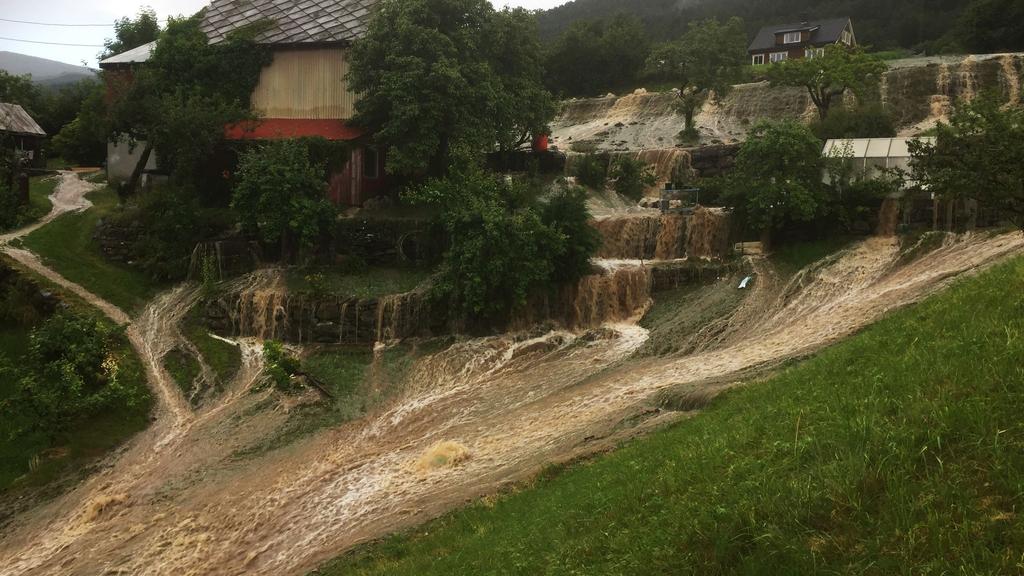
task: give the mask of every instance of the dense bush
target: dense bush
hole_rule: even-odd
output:
[[[597,251],[601,243],[601,236],[591,223],[591,218],[587,205],[587,193],[585,189],[578,187],[563,186],[541,206],[541,221],[564,238],[564,249],[556,256],[551,278],[558,283],[574,281],[590,272],[592,255]]]
[[[618,157],[611,163],[610,176],[614,181],[614,189],[618,194],[635,201],[639,201],[643,196],[645,190],[656,184],[656,177],[652,169],[641,160],[627,157]]]
[[[762,123],[755,126],[750,132],[738,155],[735,169],[725,180],[723,201],[731,208],[741,225],[761,233],[763,241],[768,242],[772,233],[799,223],[808,223],[827,212],[828,201],[822,181],[823,164],[820,141],[805,126],[788,121],[779,123]]]
[[[266,367],[266,373],[271,383],[280,391],[287,392],[293,390],[292,377],[301,371],[301,362],[289,353],[279,341],[264,341],[263,356]]]
[[[816,119],[811,125],[811,129],[820,140],[848,138],[875,138],[894,137],[896,133],[895,125],[891,116],[878,104],[874,104],[854,108],[838,107],[831,109],[824,120]]]
[[[576,161],[573,170],[573,174],[576,178],[577,183],[595,190],[602,190],[605,188],[608,176],[608,157],[597,154],[585,154]]]
[[[250,149],[242,154],[237,174],[237,182],[231,204],[238,214],[244,231],[259,237],[263,242],[280,245],[282,257],[290,257],[298,249],[309,250],[317,245],[333,219],[335,211],[324,195],[326,185],[321,168],[311,162],[308,148],[300,141],[274,141]]]
[[[196,244],[222,234],[233,226],[233,215],[226,209],[205,205],[192,189],[175,185],[165,185],[135,196],[118,212],[110,217],[106,224],[129,230],[137,230],[139,234],[127,237],[132,241],[130,252],[134,264],[152,278],[159,281],[178,280],[186,277],[191,256]]]
[[[934,145],[922,142],[911,143],[913,179],[935,195],[948,200],[973,199],[1024,229],[1024,148],[1020,145],[1024,138],[1024,110],[1013,107],[1004,107],[993,97],[984,97],[969,105],[963,106],[954,112],[949,125],[939,124]]]
[[[32,331],[29,356],[17,367],[7,365],[7,377],[16,376],[17,392],[13,398],[0,406],[3,418],[19,422],[23,431],[36,430],[55,436],[84,420],[108,410],[135,406],[147,400],[148,391],[139,385],[137,375],[124,375],[125,360],[122,356],[125,345],[123,330],[105,321],[64,310],[53,315]]]
[[[565,282],[571,282],[587,271],[583,263],[597,245],[584,223],[590,218],[586,212],[585,193],[579,190],[568,190],[558,194],[545,206],[538,206],[525,183],[507,180],[474,169],[440,180],[436,180],[406,194],[408,200],[440,207],[442,225],[448,238],[448,244],[435,286],[436,295],[448,300],[457,311],[478,321],[502,322],[515,309],[526,304],[528,297]]]

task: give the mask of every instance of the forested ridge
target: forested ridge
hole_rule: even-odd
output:
[[[575,21],[608,18],[620,13],[634,14],[643,21],[653,41],[678,37],[690,22],[708,18],[742,17],[751,35],[762,25],[800,21],[804,15],[812,19],[849,16],[853,19],[859,42],[880,49],[906,48],[930,52],[970,51],[986,52],[1024,49],[1024,27],[1018,26],[1024,16],[1024,0],[906,0],[898,2],[882,0],[715,0],[574,0],[559,7],[540,13],[538,18],[541,35],[546,40],[553,40]]]

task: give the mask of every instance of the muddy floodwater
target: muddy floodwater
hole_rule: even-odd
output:
[[[614,300],[616,313],[592,316],[599,319],[575,330],[523,331],[485,338],[459,339],[445,349],[418,359],[400,393],[364,417],[279,450],[246,460],[231,456],[277,430],[288,415],[275,406],[273,390],[252,391],[261,369],[258,337],[240,339],[244,366],[222,396],[194,409],[162,367],[162,355],[183,343],[178,323],[199,296],[196,287],[185,285],[162,294],[131,322],[130,339],[146,365],[158,402],[153,425],[108,459],[103,469],[66,495],[17,517],[0,537],[0,575],[197,574],[300,575],[347,548],[428,519],[538,472],[543,466],[593,452],[682,415],[654,408],[654,397],[665,391],[700,401],[742,381],[755,371],[815,351],[854,333],[894,309],[918,301],[958,277],[1024,251],[1022,234],[950,236],[941,248],[904,264],[895,237],[873,237],[782,282],[765,260],[749,260],[757,279],[740,304],[698,332],[689,353],[647,359],[635,354],[649,336],[637,322],[650,300],[650,263],[634,258],[637,245],[701,246],[707,235],[686,239],[687,231],[659,222],[654,240],[651,222],[605,222],[607,227],[648,227],[611,253],[576,304],[581,318]],[[257,309],[280,296],[279,276],[260,270],[243,279]],[[87,208],[81,197],[90,188],[66,173],[57,194],[66,210]],[[30,253],[7,246],[4,252],[76,291]],[[128,317],[96,296],[85,298],[119,321]],[[273,333],[273,316],[253,323],[254,336]]]

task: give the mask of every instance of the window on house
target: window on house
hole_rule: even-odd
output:
[[[772,52],[769,58],[771,63],[776,63],[784,61],[788,58],[788,52]]]
[[[787,44],[797,43],[801,42],[801,32],[789,32],[785,34],[784,39],[784,43]]]
[[[765,62],[765,58],[764,54],[756,54],[758,55],[753,55],[752,60],[752,64],[755,65],[763,65]]]
[[[852,35],[848,30],[844,30],[842,33],[841,37],[841,41],[845,44],[850,45],[848,44],[852,44]]]
[[[368,147],[363,150],[363,177],[366,179],[376,179],[380,177],[379,162],[379,153],[377,149]]]
[[[824,48],[810,48],[805,51],[805,57],[809,59],[824,56]]]

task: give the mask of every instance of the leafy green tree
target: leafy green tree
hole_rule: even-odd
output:
[[[773,86],[792,86],[806,88],[819,113],[819,119],[825,121],[832,106],[834,99],[839,98],[848,90],[852,90],[862,102],[870,101],[871,88],[876,85],[882,73],[887,70],[887,64],[859,47],[855,48],[835,45],[826,47],[822,55],[811,58],[793,59],[770,65],[767,70],[768,77]]]
[[[0,102],[13,103],[20,105],[31,115],[37,115],[41,110],[41,94],[38,88],[33,82],[30,75],[14,75],[0,69]]]
[[[284,140],[270,142],[242,153],[237,173],[238,180],[231,205],[238,214],[244,230],[257,235],[266,243],[280,244],[282,257],[289,256],[294,246],[305,249],[315,245],[333,218],[334,210],[324,196],[326,184],[322,176],[322,169],[313,165],[310,161],[308,149],[301,142]]]
[[[542,205],[540,213],[542,222],[564,239],[564,249],[556,255],[551,278],[556,283],[565,283],[574,282],[592,270],[591,258],[601,245],[602,237],[590,222],[592,218],[587,205],[588,194],[585,189],[577,186],[563,186]]]
[[[101,60],[114,55],[119,54],[154,41],[158,38],[161,30],[156,13],[152,8],[143,7],[135,18],[123,17],[117,20],[114,25],[115,37],[107,39],[104,43],[104,49],[99,58]]]
[[[146,392],[126,383],[121,376],[121,361],[116,352],[123,340],[122,330],[104,321],[86,316],[80,316],[67,311],[59,311],[32,332],[28,363],[19,385],[18,399],[8,408],[31,413],[31,427],[55,436],[65,431],[73,424],[107,409],[117,406],[132,407],[145,400]]]
[[[496,72],[499,87],[491,119],[492,127],[499,151],[504,152],[518,149],[531,141],[533,135],[546,131],[548,124],[556,113],[556,105],[551,93],[546,90],[542,82],[544,75],[542,50],[536,28],[536,21],[533,14],[523,9],[497,11],[490,24],[487,43],[491,68]]]
[[[542,90],[539,45],[534,38],[532,16],[520,10],[496,12],[486,0],[383,0],[364,38],[354,44],[349,82],[352,90],[365,95],[357,102],[356,122],[372,130],[376,142],[389,148],[388,167],[391,173],[408,177],[445,174],[456,154],[472,156],[499,146],[507,150],[522,142],[526,134],[545,126],[555,111],[549,96]]]
[[[606,155],[602,155],[593,153],[579,156],[572,167],[572,174],[578,183],[588,188],[599,191],[604,189],[607,182],[609,167],[609,161]]]
[[[770,244],[772,233],[794,222],[810,222],[828,208],[822,184],[822,172],[821,143],[805,126],[791,121],[777,123],[760,123],[751,130],[737,157],[735,169],[727,178],[723,200],[742,224],[761,233],[763,243]]]
[[[79,89],[59,98],[59,107],[73,106],[77,99],[77,106],[70,120],[64,123],[51,140],[53,151],[57,156],[72,162],[97,165],[103,161],[105,157],[109,128],[106,116],[105,89],[97,82],[85,81],[77,85]],[[66,118],[66,112],[53,110],[50,118],[57,117]]]
[[[691,139],[697,138],[697,131],[693,123],[695,113],[711,95],[721,98],[728,92],[732,84],[741,80],[747,61],[747,40],[742,19],[732,18],[724,23],[714,19],[691,23],[689,29],[680,39],[655,47],[647,61],[647,73],[676,82],[679,88],[679,108],[684,116],[684,138]]]
[[[607,19],[575,21],[554,43],[547,53],[548,87],[566,96],[592,96],[624,88],[633,89],[638,82],[650,50],[650,41],[642,22],[634,16],[627,13],[621,13]]]
[[[934,144],[919,141],[911,143],[911,177],[924,188],[944,199],[953,200],[967,198],[976,199],[984,206],[997,211],[1020,228],[1024,228],[1024,146],[1024,111],[1019,108],[1003,108],[994,97],[983,97],[954,111],[949,125],[941,124],[937,127],[936,140]]]
[[[614,181],[614,188],[618,194],[635,201],[639,201],[647,188],[655,185],[656,177],[653,170],[641,160],[627,157],[621,157],[612,161],[609,174]]]
[[[434,288],[465,315],[495,321],[506,319],[509,312],[526,304],[528,296],[551,286],[556,261],[565,253],[565,237],[545,224],[529,202],[530,193],[523,184],[506,180],[477,170],[471,170],[466,173],[454,174],[445,179],[432,181],[405,194],[410,201],[441,207],[442,224],[448,237],[448,247]]]
[[[158,149],[160,161],[171,171],[172,178],[182,185],[197,185],[202,173],[201,167],[213,154],[215,147],[223,138],[223,126],[251,118],[250,99],[263,67],[270,63],[271,55],[267,49],[256,44],[253,37],[267,25],[263,21],[233,32],[225,42],[211,45],[199,27],[199,17],[170,20],[146,66],[140,70],[133,83],[111,106],[112,130],[115,136],[147,141],[129,188],[134,190],[134,184],[152,149]]]

